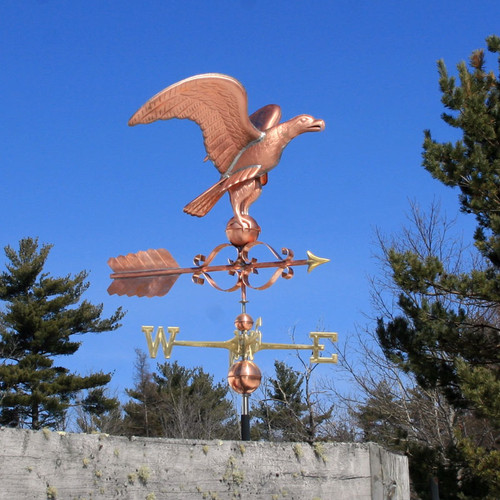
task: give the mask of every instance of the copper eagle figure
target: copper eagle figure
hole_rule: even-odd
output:
[[[172,85],[158,93],[145,103],[128,121],[130,126],[174,118],[189,119],[197,123],[202,130],[207,157],[215,165],[221,176],[216,183],[184,207],[184,212],[199,217],[206,215],[223,195],[228,192],[236,223],[242,228],[249,228],[253,221],[248,212],[250,206],[259,196],[268,179],[268,172],[279,163],[283,150],[292,139],[305,132],[323,131],[325,125],[323,120],[316,119],[309,115],[300,115],[280,124],[281,110],[278,105],[272,104],[265,106],[249,116],[246,91],[240,82],[230,76],[214,73],[193,76]]]

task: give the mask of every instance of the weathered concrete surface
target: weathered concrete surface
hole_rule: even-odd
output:
[[[322,443],[316,447],[301,443],[280,443],[182,440],[114,437],[102,435],[68,434],[45,431],[36,432],[16,429],[0,428],[0,499],[10,500],[49,499],[128,499],[132,500],[189,499],[240,499],[354,500],[360,499],[409,500],[409,487],[407,458],[387,452],[376,444]]]

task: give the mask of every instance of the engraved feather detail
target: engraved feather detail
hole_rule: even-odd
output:
[[[122,255],[108,260],[108,264],[117,276],[112,275],[113,281],[108,289],[108,293],[112,294],[132,296],[136,295],[140,297],[145,296],[149,297],[166,295],[175,283],[179,275],[177,274],[172,274],[164,276],[148,276],[148,273],[152,273],[159,270],[174,269],[180,267],[167,249],[151,249],[133,254]],[[120,274],[127,273],[126,277],[121,277]]]
[[[228,76],[215,74],[208,74],[189,78],[170,86],[154,96],[139,109],[129,120],[129,125],[146,124],[159,120],[166,120],[174,118],[189,119],[197,123],[202,130],[206,151],[220,173],[224,174],[240,151],[249,143],[260,137],[260,132],[252,123],[248,115],[246,91],[238,81]]]

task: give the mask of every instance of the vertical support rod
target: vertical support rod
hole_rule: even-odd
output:
[[[241,283],[240,288],[241,294],[241,298],[240,302],[241,304],[241,314],[246,313],[246,304],[248,303],[247,299],[246,290],[246,285],[243,283]]]
[[[242,394],[242,402],[241,425],[241,437],[242,441],[250,441],[250,427],[249,404],[249,394]]]
[[[241,424],[241,437],[242,441],[250,441],[250,427],[249,404],[249,394],[242,394],[242,401]],[[246,304],[248,303],[247,299],[246,290],[246,286],[243,281],[241,284],[241,312],[242,314],[246,313]],[[240,338],[246,335],[247,331],[240,331]]]
[[[434,500],[439,500],[439,485],[438,478],[434,476],[430,478],[430,485],[431,499]]]

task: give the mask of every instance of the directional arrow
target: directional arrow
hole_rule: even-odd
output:
[[[293,254],[290,250],[282,249],[286,258],[281,259],[275,251],[268,247],[279,260],[268,262],[259,262],[255,259],[248,259],[248,252],[251,247],[262,243],[256,242],[249,247],[238,251],[238,258],[226,265],[210,265],[214,258],[222,249],[233,245],[223,244],[215,248],[207,258],[202,255],[197,255],[194,260],[198,266],[183,268],[179,266],[168,250],[164,249],[141,251],[137,253],[108,259],[108,264],[114,272],[110,276],[113,281],[108,290],[109,294],[146,297],[163,296],[167,294],[181,274],[192,274],[194,283],[203,284],[205,279],[215,288],[220,289],[212,278],[209,273],[225,271],[238,277],[237,282],[234,286],[222,291],[233,291],[244,286],[250,286],[248,282],[248,276],[264,268],[276,268],[277,270],[264,286],[257,287],[261,290],[270,287],[280,276],[291,277],[292,273],[290,267],[295,266],[308,265],[308,273],[318,266],[329,261],[329,259],[320,258],[308,251],[306,260],[293,260]]]

